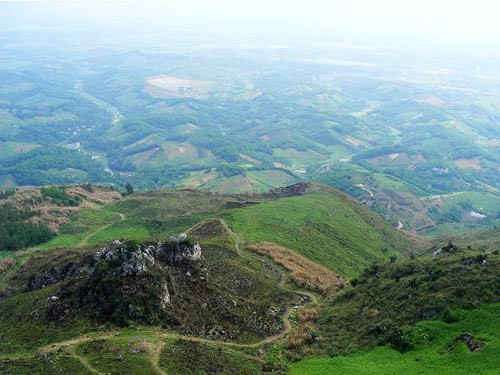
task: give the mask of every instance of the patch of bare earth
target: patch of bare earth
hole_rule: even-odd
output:
[[[5,272],[16,263],[16,260],[13,258],[7,257],[9,258],[1,258],[0,261],[0,274]]]
[[[479,170],[477,171],[482,170],[481,163],[478,157],[474,158],[463,158],[454,160],[455,165],[456,165],[460,168],[465,169],[469,168],[470,169]]]
[[[81,198],[80,202],[78,206],[63,206],[55,204],[49,196],[43,199],[39,188],[18,188],[14,194],[6,199],[0,201],[0,205],[5,204],[11,205],[18,209],[28,209],[35,212],[35,216],[30,219],[35,223],[42,223],[48,226],[50,230],[57,233],[60,226],[68,222],[71,216],[84,209],[91,208],[95,208],[98,206],[107,204],[121,198],[121,193],[115,190],[108,188],[95,186],[90,184],[83,184],[66,188],[65,192],[70,195],[77,196]]]
[[[257,165],[260,165],[261,163],[260,161],[253,158],[245,154],[241,153],[239,155],[241,158],[250,162]]]
[[[367,144],[363,141],[353,137],[349,136],[345,136],[345,140],[350,143],[356,146],[362,146],[367,147]]]
[[[248,249],[270,258],[277,263],[283,266],[290,274],[290,279],[298,286],[327,295],[349,282],[346,278],[336,274],[330,270],[319,265],[311,261],[292,250],[267,242],[263,243],[248,245]]]
[[[180,78],[167,75],[160,75],[151,77],[146,80],[147,84],[145,90],[150,96],[160,98],[171,98],[194,97],[207,95],[210,90],[212,83],[205,81]]]

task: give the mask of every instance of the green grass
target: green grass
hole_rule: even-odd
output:
[[[464,192],[464,193],[442,198],[442,204],[440,208],[431,213],[431,216],[438,221],[437,225],[424,234],[435,237],[456,233],[459,234],[467,231],[480,230],[490,227],[490,228],[500,225],[500,220],[496,217],[500,210],[500,196],[486,192]],[[480,220],[474,219],[470,217],[470,211],[476,211],[481,213],[487,215],[487,218]],[[447,222],[442,221],[450,217],[456,218]]]
[[[144,194],[135,194],[96,210],[84,210],[72,217],[69,223],[62,226],[59,235],[39,248],[59,248],[95,246],[116,239],[145,240],[149,238],[161,239],[185,231],[205,218],[221,215],[247,244],[268,241],[296,250],[305,256],[343,275],[354,276],[375,260],[387,258],[393,255],[403,256],[395,249],[406,249],[412,246],[408,240],[388,226],[380,217],[348,197],[318,185],[313,185],[317,190],[306,195],[272,200],[263,196],[225,196],[212,193],[188,190],[170,191],[156,191]],[[226,209],[228,200],[235,201],[251,200],[261,203],[237,209]]]
[[[76,353],[81,356],[86,358],[93,368],[103,373],[110,374],[154,374],[155,372],[150,362],[148,351],[149,347],[144,338],[137,336],[136,337],[107,339],[109,340],[99,339],[88,342],[81,345],[76,348]],[[121,356],[121,360],[117,360],[117,356]]]
[[[210,345],[183,340],[169,341],[161,353],[160,362],[160,366],[165,369],[168,374],[175,375],[198,375],[218,373],[219,374],[235,374],[247,375],[259,373],[262,367],[259,363],[253,360],[237,350],[233,350],[217,344]]]
[[[13,354],[24,354],[33,352],[37,348],[56,342],[62,341],[100,328],[90,323],[84,319],[77,320],[73,319],[62,322],[49,322],[45,320],[44,313],[44,309],[50,304],[48,297],[58,293],[59,291],[49,287],[29,293],[19,293],[14,296],[3,299],[0,305],[0,334],[2,339],[0,341],[0,358],[8,357]]]
[[[286,172],[278,170],[263,170],[261,171],[250,171],[245,173],[246,177],[247,177],[251,180],[254,187],[255,191],[263,192],[277,187],[286,186],[290,185],[297,182],[298,180],[297,178]]]
[[[395,254],[402,255],[395,250],[407,242],[380,218],[360,205],[342,195],[320,190],[310,194],[270,201],[239,209],[227,210],[222,215],[247,244],[269,241],[295,250],[308,258],[325,266],[342,275],[355,276],[374,260],[386,258]]]
[[[341,374],[385,374],[447,374],[452,375],[485,374],[498,374],[499,369],[500,341],[500,304],[485,305],[472,311],[457,310],[453,312],[460,321],[449,324],[438,321],[427,321],[419,323],[413,330],[421,337],[427,337],[429,341],[424,340],[408,352],[402,353],[388,346],[378,347],[369,351],[351,355],[329,358],[309,358],[291,365],[291,374],[296,375],[310,375],[336,373]],[[462,343],[457,342],[455,338],[464,333],[473,335],[476,341],[483,341],[487,345],[476,351],[472,352]]]
[[[425,196],[426,192],[408,182],[393,176],[381,173],[373,173],[373,177],[376,181],[379,188],[384,189],[388,189],[400,192],[404,191],[408,191],[418,196]]]
[[[64,354],[56,353],[52,353],[48,354],[39,354],[30,358],[10,359],[11,360],[0,359],[0,373],[4,374],[17,375],[46,374],[61,374],[84,375],[90,374],[90,372],[81,364],[79,360]]]
[[[447,322],[454,321],[455,317],[449,310],[461,308],[471,310],[483,303],[500,303],[499,275],[500,257],[496,254],[485,255],[481,251],[464,249],[453,255],[448,254],[435,257],[372,265],[357,279],[351,280],[353,287],[345,288],[343,292],[331,299],[327,299],[322,310],[314,323],[322,339],[309,345],[309,352],[327,356],[347,355],[359,350],[366,350],[378,345],[392,344],[400,351],[412,346],[412,335],[408,333],[417,323],[427,319],[437,319]]]
[[[50,241],[36,247],[40,249],[95,246],[116,239],[127,239],[141,241],[152,238],[160,239],[184,231],[223,206],[226,201],[218,195],[209,193],[190,191],[170,191],[164,190],[132,195],[113,203],[97,209],[83,210],[71,217],[70,222],[62,226],[58,235]]]

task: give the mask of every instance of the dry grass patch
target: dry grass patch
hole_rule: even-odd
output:
[[[477,158],[471,158],[467,159],[467,158],[458,159],[454,160],[455,165],[456,165],[460,168],[465,169],[469,168],[471,169],[478,170],[478,171],[482,169],[480,160],[476,157]]]
[[[292,250],[267,242],[247,246],[248,249],[269,257],[274,261],[284,267],[290,274],[291,280],[297,285],[305,288],[325,295],[329,294],[336,289],[341,288],[348,282],[347,279],[311,261]]]
[[[288,350],[287,356],[290,360],[294,361],[304,357],[310,353],[312,343],[322,340],[315,324],[320,315],[321,306],[316,306],[309,309],[303,309],[298,311],[297,316],[298,325],[296,330],[295,330],[287,337],[286,347]]]
[[[8,257],[10,258],[6,258],[0,259],[0,274],[5,272],[6,271],[16,263],[15,259]]]

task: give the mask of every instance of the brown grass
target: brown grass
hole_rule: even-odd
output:
[[[476,157],[477,158],[473,158],[467,159],[466,158],[458,159],[454,160],[454,162],[459,168],[466,169],[468,168],[476,170],[482,170],[480,159]]]
[[[297,323],[298,321],[297,329],[292,332],[287,338],[286,347],[289,351],[287,354],[290,360],[297,360],[307,355],[311,349],[311,344],[321,339],[315,325],[319,317],[322,306],[318,305],[317,306],[307,309],[298,310],[297,315]]]
[[[36,212],[36,215],[30,220],[35,223],[43,223],[48,226],[51,231],[58,232],[59,227],[68,222],[71,216],[84,209],[91,208],[95,208],[101,205],[108,204],[122,197],[120,192],[109,188],[83,184],[65,188],[68,195],[79,196],[82,198],[79,205],[75,207],[55,205],[49,198],[42,200],[40,190],[40,188],[17,188],[15,194],[6,199],[0,200],[0,204],[7,204],[11,205],[17,209],[28,209]]]
[[[330,294],[336,288],[340,288],[348,282],[347,279],[311,261],[292,250],[267,242],[248,246],[247,248],[260,254],[270,257],[272,260],[281,265],[290,273],[291,280],[297,285],[320,293],[324,295]]]
[[[6,271],[16,263],[15,259],[13,258],[3,258],[1,259],[0,260],[0,274]]]

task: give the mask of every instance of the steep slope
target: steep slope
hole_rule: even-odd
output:
[[[500,262],[498,251],[492,252],[465,249],[447,245],[442,253],[433,257],[375,265],[366,270],[359,279],[352,280],[353,287],[327,302],[325,307],[312,321],[318,339],[293,347],[295,353],[305,352],[326,355],[336,358],[308,359],[292,367],[292,374],[314,374],[336,372],[351,374],[384,374],[388,371],[425,374],[430,373],[460,374],[475,373],[493,374],[498,372],[497,354],[500,347],[500,338],[497,333],[500,322],[498,315],[500,296],[499,280]]]
[[[226,219],[233,229],[237,233],[248,243],[256,243],[268,241],[293,249],[311,260],[323,265],[340,274],[351,277],[357,274],[372,262],[392,256],[404,257],[415,245],[409,239],[386,224],[379,216],[347,196],[323,185],[315,184],[301,184],[307,186],[302,194],[271,200],[242,208],[224,211],[221,215]]]

